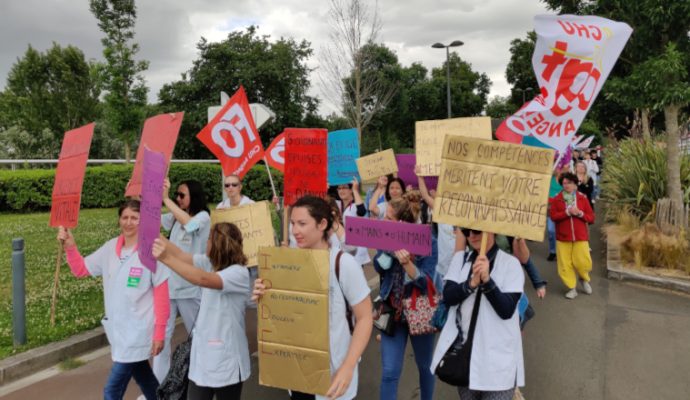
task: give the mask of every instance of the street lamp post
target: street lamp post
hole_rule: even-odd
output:
[[[520,88],[516,88],[516,91],[518,91],[522,93],[522,105],[524,105],[526,100],[525,97],[525,92],[532,92],[533,89],[531,87],[529,88],[524,89]]]
[[[447,60],[446,64],[447,74],[447,102],[448,118],[452,118],[451,107],[451,101],[450,80],[449,57],[449,47],[458,47],[464,44],[461,40],[456,40],[447,45],[440,43],[436,43],[431,46],[433,48],[446,48]]]

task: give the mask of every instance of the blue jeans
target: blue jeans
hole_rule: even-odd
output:
[[[419,374],[419,378],[421,391],[420,396],[420,400],[431,400],[433,396],[435,381],[435,377],[430,371],[430,367],[434,348],[435,334],[412,336],[409,335],[407,324],[396,324],[393,337],[382,333],[381,339],[382,379],[380,387],[380,400],[393,400],[397,399],[398,384],[402,369],[408,336],[410,337]]]
[[[126,389],[131,378],[133,377],[147,400],[157,400],[156,390],[159,384],[147,360],[137,362],[127,363],[113,362],[112,368],[104,389],[104,400],[119,400],[123,399]]]
[[[549,217],[548,216],[547,220],[548,246],[550,255],[551,254],[556,254],[556,235],[555,230],[556,230],[554,221]]]

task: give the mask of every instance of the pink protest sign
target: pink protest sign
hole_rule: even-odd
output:
[[[346,230],[346,244],[382,250],[392,251],[404,249],[413,254],[425,256],[431,254],[431,249],[432,237],[430,225],[399,222],[373,220],[368,218],[352,217],[347,217],[345,222]]]
[[[153,272],[156,272],[156,260],[153,256],[152,251],[152,247],[154,240],[160,236],[161,210],[163,186],[163,182],[166,175],[167,166],[166,157],[163,153],[152,151],[145,149],[143,160],[143,167],[141,193],[141,197],[140,220],[138,238],[138,251],[139,257],[143,265]]]
[[[403,180],[406,185],[410,185],[415,188],[418,188],[418,181],[417,176],[414,171],[416,163],[416,154],[396,154],[396,159],[398,166],[398,177]],[[424,178],[428,190],[436,189],[438,182],[438,176],[425,176]]]

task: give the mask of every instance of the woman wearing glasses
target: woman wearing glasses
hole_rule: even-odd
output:
[[[204,190],[200,182],[193,180],[182,181],[177,188],[174,202],[169,196],[170,182],[167,178],[164,182],[163,202],[170,212],[162,215],[161,219],[163,228],[170,232],[169,240],[183,251],[192,254],[205,254],[211,223]],[[153,369],[158,381],[162,382],[168,372],[170,365],[170,341],[173,333],[178,312],[182,317],[187,333],[191,330],[198,313],[200,305],[201,293],[200,288],[188,282],[171,270],[168,284],[170,297],[170,315],[166,329],[166,340],[164,349],[158,356],[154,358]]]
[[[254,201],[241,193],[242,189],[242,184],[238,175],[230,175],[224,178],[224,189],[228,197],[216,206],[217,209],[229,208],[254,203]]]

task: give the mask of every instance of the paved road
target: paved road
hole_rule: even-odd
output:
[[[526,288],[537,314],[527,325],[524,335],[524,345],[527,380],[523,393],[527,399],[593,400],[690,399],[690,297],[641,286],[605,280],[605,245],[596,225],[592,230],[592,252],[594,260],[593,296],[581,294],[574,301],[563,298],[564,290],[557,276],[555,262],[546,262],[546,244],[532,244],[534,260],[549,284],[545,300],[536,300],[532,288]],[[110,366],[109,356],[103,355],[82,367],[41,380],[0,398],[4,400],[50,398],[56,400],[101,398],[101,390]],[[381,368],[378,343],[372,338],[360,366],[359,399],[378,399]],[[419,398],[417,372],[409,345],[398,398],[404,400]],[[255,362],[253,362],[253,375],[243,388],[243,399],[287,399],[286,392],[259,386]],[[458,398],[453,388],[438,381],[435,399]],[[139,392],[132,383],[125,399],[135,399]]]

